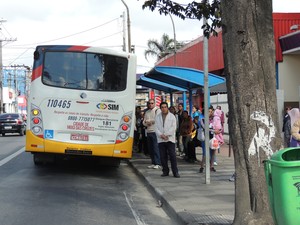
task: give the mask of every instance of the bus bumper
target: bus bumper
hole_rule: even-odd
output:
[[[51,153],[55,154],[78,155],[86,155],[103,157],[124,158],[131,158],[132,154],[133,138],[130,138],[124,142],[116,144],[86,144],[74,143],[60,142],[41,138],[35,135],[28,129],[26,132],[26,144],[25,151],[33,153]]]

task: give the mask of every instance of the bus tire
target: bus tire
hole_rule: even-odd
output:
[[[40,156],[39,158],[39,154],[35,153],[33,155],[33,161],[36,166],[39,166],[43,164],[43,159],[42,161]]]
[[[121,160],[116,158],[115,157],[112,161],[112,164],[110,164],[114,167],[119,168]]]
[[[33,153],[33,160],[35,165],[40,166],[38,165],[54,164],[56,160],[56,158],[54,154],[37,153]]]

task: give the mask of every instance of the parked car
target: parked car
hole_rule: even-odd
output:
[[[2,136],[5,136],[6,133],[18,133],[22,136],[25,134],[26,130],[26,123],[23,116],[21,114],[17,113],[5,113],[0,115],[0,134],[1,132]]]

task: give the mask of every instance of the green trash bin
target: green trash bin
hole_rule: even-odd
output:
[[[278,225],[300,225],[300,148],[287,148],[278,151],[272,155],[270,160],[266,160],[264,164],[265,172],[269,195],[270,203],[271,208],[275,224]]]

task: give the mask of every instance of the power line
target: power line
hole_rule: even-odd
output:
[[[122,32],[123,31],[119,31],[119,32],[114,33],[110,35],[97,39],[96,39],[92,41],[87,42],[81,45],[84,45],[94,42],[107,38],[118,34]]]
[[[22,60],[31,59],[34,57],[31,55],[30,56],[29,55],[22,57],[18,57],[19,60],[24,59]],[[3,62],[6,62],[11,61],[16,59],[14,58],[11,58],[3,60]],[[2,64],[6,64],[8,63],[4,63]]]
[[[28,44],[16,45],[11,45],[14,46],[28,46],[37,45],[45,43],[59,40],[67,38],[80,34],[93,30],[100,27],[108,24],[114,21],[119,19],[119,17],[118,17],[116,18],[115,18],[107,22],[97,26],[90,28],[86,30],[85,30],[72,34],[58,38],[54,39],[41,42]]]
[[[94,27],[72,34],[58,38],[46,41],[35,43],[28,44],[16,45],[10,45],[10,47],[22,47],[20,48],[27,46],[35,46],[40,44],[44,44],[45,43],[59,40],[67,38],[80,34],[96,29],[100,27],[108,24],[114,21],[119,19],[119,17],[118,17],[109,21]],[[35,49],[32,47],[28,47],[24,52],[19,55],[11,62],[8,64],[10,65],[18,59],[23,55],[30,49]],[[118,32],[113,34],[96,40],[87,43],[89,43],[94,42],[98,40],[104,39],[105,38],[110,37],[119,33],[121,32]]]
[[[18,56],[11,62],[7,65],[10,65],[18,59],[23,55],[30,49],[33,49],[31,48],[27,48],[25,51]]]
[[[86,43],[82,44],[83,45],[97,41],[113,36],[118,34],[122,32],[123,31],[119,31],[119,32],[114,33],[110,35],[97,39]],[[23,55],[30,49],[34,49],[34,47],[28,47],[30,48],[26,48],[26,50],[18,56],[11,62],[7,65],[10,65],[15,61],[21,57]],[[81,33],[83,32],[79,32],[76,34]],[[87,31],[86,29],[85,33]],[[16,46],[18,45],[13,45]],[[91,30],[90,28],[89,30]],[[44,41],[43,43],[45,43]],[[115,45],[114,47],[116,47]]]
[[[11,38],[12,36],[8,31],[2,23],[2,28],[4,28],[4,29]],[[4,34],[3,33],[3,35],[4,35]]]
[[[3,19],[0,19],[0,30],[3,35],[4,38],[0,38],[0,95],[1,99],[0,106],[0,113],[3,113],[3,107],[4,103],[3,98],[4,100],[3,95],[3,80],[2,76],[3,74],[3,70],[2,53],[2,45],[3,41],[9,42],[14,41],[17,39],[7,38],[6,38],[4,34],[2,32],[3,23],[7,21]]]

